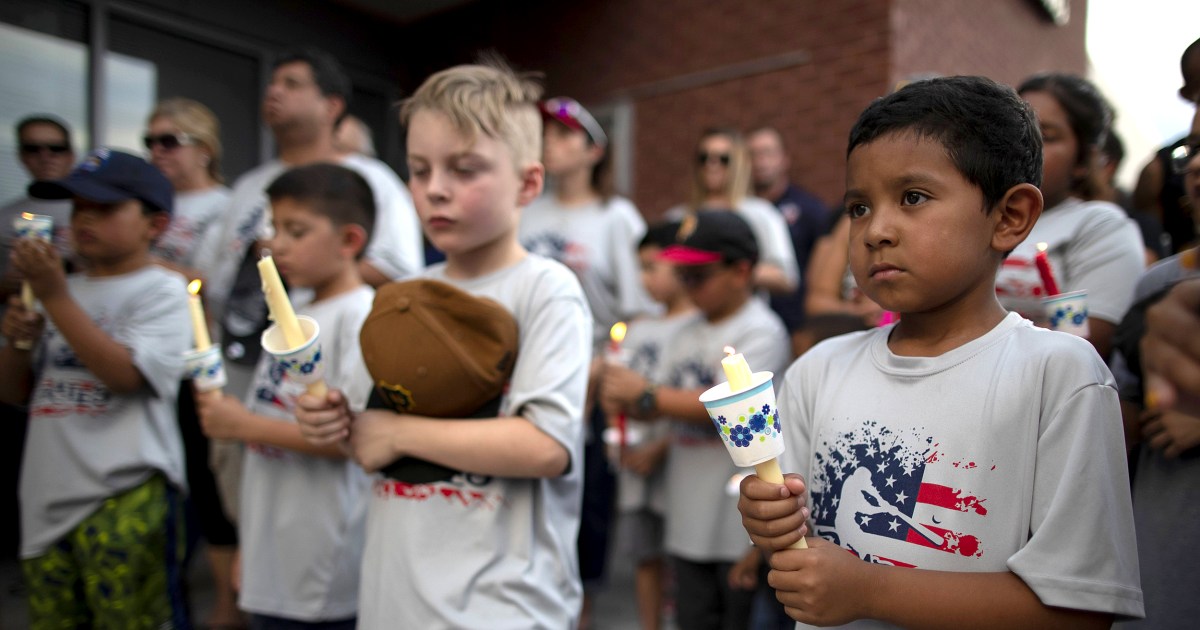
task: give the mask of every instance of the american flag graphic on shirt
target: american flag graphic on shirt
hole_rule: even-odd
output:
[[[935,439],[919,431],[894,431],[875,422],[867,422],[850,432],[828,436],[816,449],[811,481],[812,509],[817,533],[851,551],[864,560],[877,563],[913,567],[918,565],[895,558],[895,541],[966,557],[983,558],[987,545],[971,531],[958,531],[953,525],[969,524],[973,519],[987,517],[986,499],[963,489],[933,482],[930,467],[944,467],[945,471],[978,469],[976,462],[955,460],[939,450]]]

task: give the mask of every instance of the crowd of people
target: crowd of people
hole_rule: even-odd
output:
[[[334,57],[310,47],[278,55],[261,106],[279,154],[225,186],[219,121],[203,103],[179,97],[160,101],[145,122],[145,157],[102,147],[77,160],[70,128],[51,113],[26,116],[15,129],[29,194],[2,208],[0,394],[7,415],[22,416],[19,554],[33,628],[588,628],[613,555],[634,562],[637,617],[642,628],[765,629],[818,626],[1189,627],[1198,614],[1190,561],[1200,558],[1192,517],[1200,500],[1200,267],[1192,209],[1200,205],[1200,109],[1189,132],[1154,156],[1131,194],[1112,183],[1123,153],[1108,100],[1084,77],[1036,73],[1012,88],[981,77],[932,77],[910,82],[868,105],[849,134],[845,193],[834,210],[795,183],[784,135],[774,127],[705,129],[696,141],[691,197],[652,216],[612,190],[610,135],[584,106],[570,97],[544,98],[539,84],[495,59],[434,73],[402,104],[408,183],[375,157],[370,128],[346,112],[352,85]],[[259,262],[269,255],[287,284],[290,302],[314,327],[324,388],[312,388],[259,342],[271,323]],[[723,380],[721,360],[734,351],[773,376],[779,404],[738,418],[710,417],[699,395]],[[726,450],[772,428],[785,442],[782,485],[738,469]],[[222,356],[225,385],[204,391],[186,377],[184,356],[210,335]],[[190,605],[185,570],[199,548],[214,579],[214,603],[203,612]],[[1044,299],[1081,291],[1087,298],[1073,335],[1058,330]],[[1182,54],[1183,98],[1200,105],[1200,39]],[[17,238],[16,223],[37,214],[54,222],[49,239]],[[205,318],[197,331],[186,281],[199,278]]]

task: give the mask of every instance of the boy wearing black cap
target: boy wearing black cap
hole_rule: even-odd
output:
[[[730,480],[738,473],[700,400],[700,393],[717,383],[725,345],[743,354],[754,370],[781,373],[790,355],[787,331],[780,320],[763,301],[752,296],[752,271],[758,257],[758,245],[747,222],[732,211],[700,211],[683,221],[675,243],[660,255],[676,265],[676,273],[698,310],[663,347],[659,373],[663,381],[657,384],[622,367],[607,366],[601,399],[610,413],[624,412],[631,417],[648,419],[670,417],[672,441],[666,467],[665,549],[675,563],[677,622],[683,628],[719,627],[712,620],[721,620],[721,627],[745,626],[754,592],[730,587],[729,572],[749,548],[737,511],[736,486],[731,494]]]
[[[155,167],[132,155],[101,148],[89,156],[64,180],[34,183],[29,192],[39,198],[73,198],[71,232],[78,256],[86,262],[87,272],[65,276],[58,252],[49,244],[28,238],[14,246],[13,265],[30,284],[42,313],[30,312],[15,298],[4,319],[2,333],[12,341],[40,340],[40,347],[32,353],[11,342],[0,351],[0,393],[7,403],[30,405],[30,422],[21,476],[22,559],[29,595],[32,627],[100,627],[153,628],[186,623],[179,581],[182,537],[180,489],[184,486],[182,445],[174,415],[184,353],[190,343],[186,289],[182,276],[150,263],[149,248],[170,222],[173,188]]]

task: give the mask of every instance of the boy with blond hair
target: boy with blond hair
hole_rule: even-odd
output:
[[[770,583],[799,628],[845,624],[849,627],[1109,627],[1115,618],[1144,615],[1119,409],[1113,378],[1090,344],[1077,337],[1040,328],[1001,307],[995,294],[996,273],[1008,252],[1025,240],[1041,213],[1042,142],[1032,110],[1010,89],[978,76],[919,81],[871,104],[850,133],[844,206],[850,222],[850,265],[859,287],[883,308],[900,314],[899,323],[825,340],[788,369],[780,390],[779,413],[787,448],[779,463],[791,473],[780,486],[752,476],[742,482],[739,509],[754,544],[772,553]],[[789,549],[804,533],[806,519],[815,532],[806,549]]]
[[[519,327],[518,355],[498,416],[480,419],[444,419],[374,409],[353,415],[335,390],[324,400],[303,396],[297,416],[311,442],[322,444],[348,438],[348,448],[365,470],[376,471],[407,455],[459,471],[448,480],[423,483],[378,479],[369,512],[359,617],[360,628],[414,627],[571,628],[577,622],[582,596],[575,548],[581,496],[582,411],[590,361],[591,317],[576,278],[565,266],[523,250],[516,237],[520,209],[538,196],[543,186],[543,168],[539,161],[542,122],[536,106],[540,88],[499,64],[458,66],[432,75],[404,105],[400,114],[408,129],[407,144],[412,193],[427,238],[446,255],[446,262],[426,269],[424,276],[495,301],[511,311]]]

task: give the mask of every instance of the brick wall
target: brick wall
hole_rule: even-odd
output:
[[[450,64],[469,61],[477,50],[494,48],[520,67],[545,71],[548,94],[571,95],[590,105],[625,99],[633,104],[634,203],[651,219],[688,196],[695,143],[702,130],[711,126],[750,127],[767,123],[779,127],[793,156],[793,178],[831,203],[843,194],[845,136],[859,113],[870,100],[886,92],[896,79],[916,71],[983,73],[1011,82],[1055,62],[1060,69],[1082,71],[1084,62],[1083,29],[1085,0],[1074,0],[1069,25],[1055,28],[1032,0],[711,0],[595,0],[570,3],[528,0],[519,2],[480,2],[422,21],[399,38],[407,52],[412,82]]]

